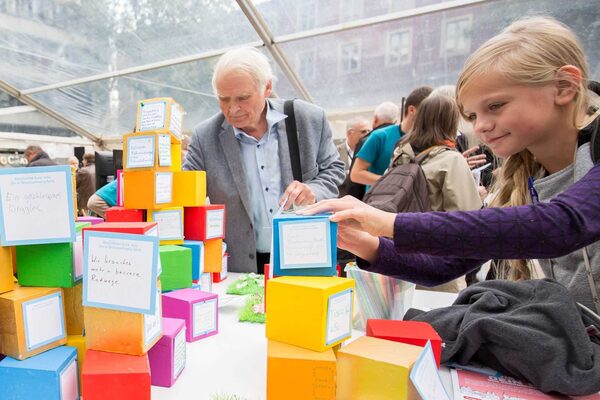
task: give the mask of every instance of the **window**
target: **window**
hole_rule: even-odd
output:
[[[301,79],[312,80],[315,78],[316,66],[316,50],[308,50],[306,51],[302,51],[297,53],[296,58],[296,66],[298,74]]]
[[[406,64],[411,62],[412,52],[412,32],[409,28],[405,30],[387,32],[385,59],[385,67],[391,67]]]
[[[340,4],[339,15],[340,23],[349,22],[361,19],[363,15],[364,4],[363,0],[343,0],[338,4]]]
[[[317,0],[305,0],[297,3],[297,11],[296,22],[298,30],[299,31],[309,30],[315,28],[316,24],[317,12]]]
[[[470,52],[471,42],[472,15],[446,20],[442,34],[441,56],[443,56],[468,54]]]
[[[340,74],[347,74],[360,72],[361,66],[361,41],[353,41],[341,44],[339,48],[339,70]]]

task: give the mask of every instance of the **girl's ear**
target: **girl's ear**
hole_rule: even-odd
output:
[[[574,101],[581,83],[581,73],[580,69],[572,65],[566,65],[559,68],[556,73],[556,88],[555,103],[558,105],[566,105]]]

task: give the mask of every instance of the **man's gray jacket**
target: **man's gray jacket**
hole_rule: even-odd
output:
[[[183,168],[185,170],[206,170],[207,194],[212,204],[226,204],[226,239],[229,256],[228,265],[230,272],[256,272],[256,248],[251,205],[245,172],[241,157],[240,145],[234,134],[233,128],[220,112],[194,128]],[[332,132],[323,109],[317,106],[297,99],[294,103],[302,176],[303,182],[311,187],[317,201],[338,196],[338,187],[344,180],[344,166],[332,141]],[[293,180],[285,123],[283,119],[278,124],[279,156],[281,169],[282,187],[286,188]],[[268,99],[271,106],[278,111],[283,113],[283,99]]]

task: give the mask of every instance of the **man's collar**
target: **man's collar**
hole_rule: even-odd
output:
[[[287,116],[274,108],[268,99],[266,101],[266,114],[267,128],[266,135],[268,135],[274,125],[286,118]],[[251,136],[242,130],[233,126],[232,126],[235,136],[238,140],[242,135],[249,137]]]

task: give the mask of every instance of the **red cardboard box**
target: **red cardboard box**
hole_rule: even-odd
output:
[[[225,239],[225,205],[221,204],[213,204],[209,205],[194,207],[184,207],[184,235],[186,240],[191,240],[202,241],[209,239]]]
[[[106,222],[145,222],[144,210],[140,209],[126,209],[123,207],[119,207],[115,206],[107,209],[105,217]]]

